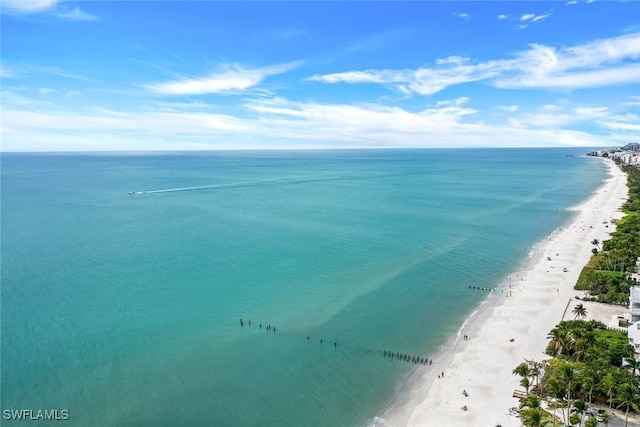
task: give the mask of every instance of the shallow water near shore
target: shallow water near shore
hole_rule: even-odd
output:
[[[581,156],[587,149],[488,149],[480,150],[392,150],[94,154],[2,154],[2,349],[2,409],[68,409],[68,425],[106,425],[365,426],[389,403],[416,365],[383,357],[384,349],[420,356],[433,355],[487,295],[485,291],[469,290],[469,285],[495,287],[526,258],[533,244],[570,219],[570,208],[589,196],[606,176],[606,166],[599,160]]]

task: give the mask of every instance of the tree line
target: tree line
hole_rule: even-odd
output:
[[[627,303],[629,296],[629,289],[638,283],[631,277],[636,265],[636,260],[640,255],[640,171],[637,167],[626,165],[621,165],[622,170],[627,174],[628,198],[622,207],[625,216],[620,220],[616,222],[616,231],[612,233],[610,239],[602,242],[596,239],[591,242],[594,246],[592,259],[583,269],[576,284],[575,289],[585,291],[599,302],[610,303]]]

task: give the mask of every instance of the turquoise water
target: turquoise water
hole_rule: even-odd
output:
[[[1,409],[69,410],[67,425],[142,426],[205,425],[228,426],[365,426],[388,405],[416,365],[383,357],[383,349],[424,356],[433,355],[487,295],[467,289],[470,284],[494,286],[524,261],[532,245],[571,218],[567,209],[585,199],[607,175],[602,161],[581,156],[587,149],[490,149],[482,150],[398,150],[233,152],[109,154],[2,154],[1,209],[1,369]]]

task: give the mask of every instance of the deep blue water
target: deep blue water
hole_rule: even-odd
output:
[[[64,154],[1,154],[1,408],[6,409],[67,409],[70,417],[65,425],[171,426],[176,425],[257,426],[358,426],[368,424],[388,403],[416,366],[381,356],[384,349],[424,356],[433,355],[487,295],[467,289],[470,284],[495,286],[524,260],[533,244],[570,219],[569,208],[589,196],[607,175],[602,161],[581,156],[587,149],[485,149],[481,150],[394,150]]]

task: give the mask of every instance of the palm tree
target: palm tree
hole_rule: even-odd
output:
[[[554,356],[566,353],[570,346],[570,339],[568,331],[566,329],[559,327],[554,327],[549,333],[547,337],[550,341],[549,346],[553,352],[551,355]]]
[[[595,381],[593,377],[589,376],[585,376],[582,380],[581,389],[582,393],[587,395],[588,397],[588,406],[591,407],[592,400],[592,396],[593,392],[596,387]]]
[[[558,407],[564,407],[564,400],[566,396],[566,390],[560,382],[556,377],[551,377],[547,380],[545,385],[550,397],[553,397],[556,401],[554,405],[553,404],[554,410],[553,417],[555,426],[555,414]],[[563,409],[561,409],[562,416],[563,420],[563,424],[566,424],[566,418],[565,413]]]
[[[575,316],[574,320],[578,320],[577,319],[579,316],[582,320],[587,314],[587,309],[582,305],[584,304],[580,303],[575,306],[572,312]]]
[[[635,386],[629,383],[625,383],[618,387],[614,400],[618,403],[617,408],[625,407],[625,427],[627,427],[628,423],[628,413],[630,408],[637,412],[640,411],[640,396]]]
[[[595,239],[591,241],[591,244],[597,247],[598,251],[600,248],[600,241],[597,239]]]
[[[617,384],[615,379],[612,374],[612,373],[608,372],[602,379],[600,383],[601,387],[605,392],[608,398],[609,402],[609,410],[611,410],[613,399],[614,392],[616,388]]]
[[[531,376],[531,371],[530,367],[527,363],[523,362],[516,367],[512,372],[517,375],[521,375],[522,379],[520,383],[525,389],[528,395],[530,385],[529,376]]]
[[[527,396],[520,405],[520,416],[525,427],[541,427],[543,424],[543,420],[546,412],[541,406],[541,398],[533,394]]]
[[[521,416],[522,422],[525,427],[543,427],[543,419],[545,411],[540,408],[530,408],[522,411]]]
[[[567,401],[568,407],[568,411],[570,411],[572,406],[572,392],[576,382],[576,378],[577,374],[575,365],[574,367],[570,362],[565,362],[560,365],[559,369],[560,379],[566,390]]]
[[[539,381],[542,376],[545,366],[546,368],[547,362],[545,361],[540,361],[540,362],[533,360],[529,360],[525,359],[526,363],[529,365],[530,369],[530,374],[529,374],[531,378],[535,379],[535,385],[539,392],[542,386],[541,382]]]

